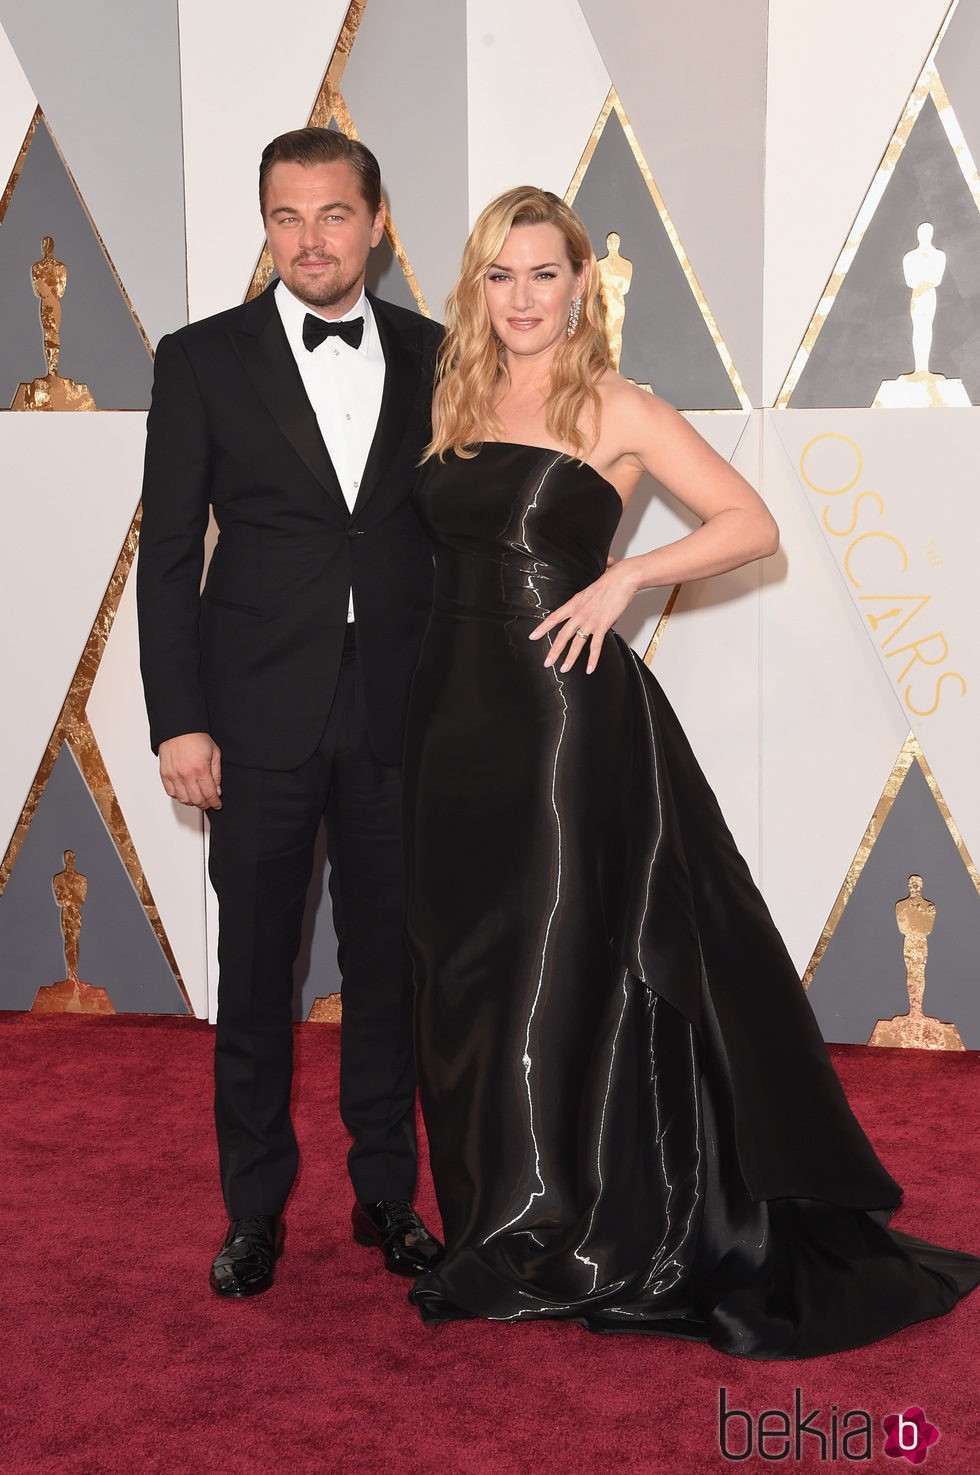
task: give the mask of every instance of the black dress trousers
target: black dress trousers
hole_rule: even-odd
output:
[[[411,967],[404,939],[400,769],[379,763],[368,742],[355,640],[351,626],[328,722],[316,751],[301,767],[284,772],[223,765],[221,811],[211,811],[210,874],[219,902],[219,979],[215,1069],[215,1112],[222,1186],[229,1217],[281,1213],[296,1173],[299,1154],[290,1116],[293,975],[319,820],[325,818],[331,894],[343,984],[340,1102],[342,1119],[353,1138],[347,1164],[358,1200],[412,1199],[416,1182],[415,1081],[412,1032],[413,996]]]

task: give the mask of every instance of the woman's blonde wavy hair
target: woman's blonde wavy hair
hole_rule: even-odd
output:
[[[554,439],[585,456],[598,439],[601,407],[596,383],[609,365],[609,348],[596,259],[584,223],[558,196],[535,187],[522,185],[498,196],[481,211],[464,249],[459,277],[446,302],[446,333],[437,364],[432,438],[423,456],[443,458],[447,451],[469,458],[488,435],[501,437],[503,428],[493,409],[503,380],[507,379],[505,349],[492,327],[485,296],[484,278],[513,227],[551,223],[561,231],[574,272],[585,271],[580,318],[575,333],[560,345],[552,361],[546,424]],[[584,420],[590,433],[585,434],[580,426]]]

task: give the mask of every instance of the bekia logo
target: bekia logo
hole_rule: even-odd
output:
[[[872,1455],[872,1419],[868,1411],[857,1409],[841,1412],[835,1403],[827,1413],[817,1407],[804,1415],[802,1389],[795,1388],[793,1410],[768,1409],[755,1416],[744,1410],[728,1407],[727,1390],[722,1386],[719,1397],[719,1446],[724,1458],[731,1461],[748,1460],[756,1450],[765,1461],[794,1460],[798,1462],[807,1454],[822,1461],[843,1459],[854,1462],[871,1460]]]
[[[835,1403],[827,1411],[817,1408],[804,1412],[802,1388],[795,1388],[792,1410],[766,1409],[757,1415],[729,1405],[726,1387],[719,1390],[719,1447],[724,1459],[738,1463],[756,1456],[770,1463],[788,1459],[798,1463],[806,1456],[825,1461],[867,1462],[873,1458],[873,1421],[870,1412],[862,1409],[841,1410]],[[889,1414],[881,1421],[886,1436],[883,1451],[889,1457],[904,1457],[914,1464],[921,1464],[940,1436],[938,1428],[929,1422],[920,1406],[911,1406],[902,1413]]]
[[[938,1428],[929,1422],[920,1406],[912,1406],[900,1414],[890,1414],[884,1418],[883,1425],[887,1437],[883,1452],[890,1457],[904,1457],[914,1464],[920,1464],[926,1459],[929,1449],[940,1437]]]

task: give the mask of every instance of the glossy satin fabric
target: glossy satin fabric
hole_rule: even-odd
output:
[[[595,674],[544,668],[545,644],[527,640],[537,620],[601,574],[622,507],[614,488],[588,466],[541,448],[491,442],[474,459],[427,463],[416,495],[436,550],[436,599],[412,693],[405,767],[409,934],[417,981],[417,1060],[432,1166],[448,1251],[441,1267],[420,1280],[412,1294],[424,1317],[569,1318],[600,1331],[648,1331],[704,1339],[723,1351],[751,1357],[804,1357],[869,1342],[909,1322],[945,1312],[980,1276],[980,1262],[905,1239],[882,1226],[900,1195],[847,1106],[792,964],[679,726],[651,672],[619,637],[608,638]]]

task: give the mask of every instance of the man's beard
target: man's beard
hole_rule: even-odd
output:
[[[342,302],[353,294],[360,278],[360,273],[346,281],[339,279],[337,273],[341,264],[334,258],[317,258],[312,259],[327,262],[334,267],[334,272],[323,280],[315,279],[311,281],[300,275],[291,273],[293,279],[287,284],[298,299],[308,306],[319,308],[331,308]],[[290,264],[295,270],[298,266],[297,261]]]

